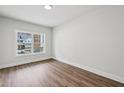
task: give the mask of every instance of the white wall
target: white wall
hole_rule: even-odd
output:
[[[51,48],[52,33],[51,28],[46,27],[38,25],[32,24],[33,23],[28,23],[21,21],[11,19],[3,17],[0,17],[0,68],[9,66],[13,66],[14,65],[26,63],[40,60],[46,59],[51,57]],[[44,54],[25,56],[20,57],[16,57],[15,50],[16,45],[15,42],[15,31],[16,29],[20,30],[24,30],[34,32],[42,32],[46,33],[46,53]]]
[[[124,6],[104,6],[103,8],[95,10],[79,17],[80,18],[74,19],[74,20],[63,25],[61,25],[53,29],[54,33],[53,34],[53,54],[55,58],[67,63],[81,67],[97,73],[102,75],[102,74],[116,80],[124,82]]]

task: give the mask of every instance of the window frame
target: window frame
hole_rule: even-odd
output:
[[[23,30],[15,30],[15,47],[16,51],[14,52],[16,52],[16,56],[26,56],[31,55],[44,54],[46,53],[46,34],[43,32],[34,32]],[[32,40],[31,49],[31,53],[27,54],[18,54],[18,46],[17,48],[18,42],[18,32],[27,33],[31,34]],[[43,46],[43,51],[35,53],[33,52],[34,48],[33,50],[34,46],[34,40],[33,35],[36,34],[40,35],[41,39],[43,34],[44,36],[44,43],[39,43]],[[42,45],[42,44],[43,44],[44,45]]]

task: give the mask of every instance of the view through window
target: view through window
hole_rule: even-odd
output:
[[[44,53],[45,51],[45,34],[43,33],[36,33],[38,34],[34,33],[21,32],[17,32],[17,55],[24,55],[29,54]]]

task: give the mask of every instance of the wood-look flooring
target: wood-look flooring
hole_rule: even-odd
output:
[[[117,82],[107,78],[103,77],[100,76],[87,71],[70,65],[56,61],[57,60],[49,59],[51,60],[47,60],[39,62],[31,63],[18,66],[2,69],[0,71],[0,86],[3,87],[113,87],[124,87],[124,84]]]

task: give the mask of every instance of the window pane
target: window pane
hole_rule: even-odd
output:
[[[42,52],[43,50],[41,46],[41,35],[37,34],[34,34],[33,36],[34,42],[33,46],[34,44],[33,48],[33,52],[36,53]]]
[[[32,44],[32,34],[28,33],[18,32],[17,35],[17,54],[30,54],[31,52],[32,46],[31,48]]]

